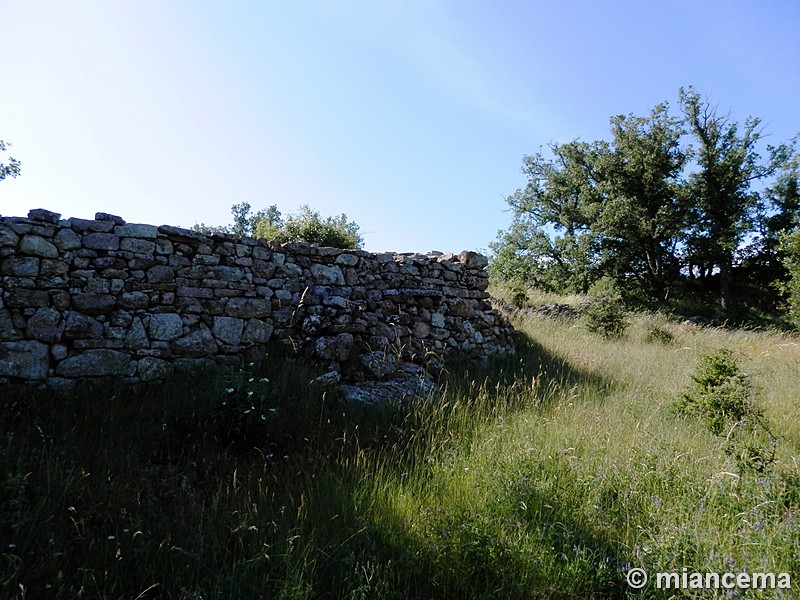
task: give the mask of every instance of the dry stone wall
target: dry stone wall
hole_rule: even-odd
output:
[[[257,357],[273,339],[327,363],[352,380],[389,377],[403,364],[434,364],[454,356],[480,357],[513,350],[510,325],[492,309],[487,292],[486,258],[479,254],[378,254],[295,243],[282,245],[264,240],[221,234],[209,235],[177,227],[127,223],[118,216],[99,213],[92,220],[73,218],[62,220],[57,213],[35,208],[26,218],[0,216],[0,382],[38,381],[59,387],[83,378],[120,377],[135,382],[160,380],[178,368]]]

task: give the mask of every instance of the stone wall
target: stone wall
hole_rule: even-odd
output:
[[[475,357],[513,350],[510,325],[490,307],[485,257],[479,254],[376,254],[358,250],[343,250],[298,243],[281,245],[264,240],[221,234],[208,235],[175,227],[127,223],[118,216],[98,213],[93,220],[73,218],[62,220],[58,214],[36,208],[26,218],[0,216],[0,382],[45,381],[54,386],[85,378],[121,377],[133,382],[159,380],[178,367],[233,361],[262,355],[267,343],[276,340],[320,360],[354,380],[391,376],[400,361],[418,364],[435,363],[457,355]]]

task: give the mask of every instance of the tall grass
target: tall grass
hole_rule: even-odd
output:
[[[552,598],[661,597],[653,587],[634,594],[624,576],[635,565],[652,571],[775,571],[800,577],[800,427],[796,392],[800,374],[800,347],[795,335],[682,326],[657,316],[635,316],[626,337],[604,341],[576,323],[535,319],[517,323],[524,336],[518,354],[484,364],[453,367],[430,397],[379,408],[347,404],[332,391],[309,385],[316,372],[297,360],[272,358],[244,370],[220,370],[137,393],[118,388],[86,390],[70,401],[39,395],[8,396],[2,402],[3,431],[0,589],[7,598]],[[742,471],[701,423],[677,415],[673,405],[704,353],[729,347],[749,375],[779,441],[776,462],[767,474]],[[669,334],[653,338],[654,327]],[[769,589],[762,597],[781,597]]]

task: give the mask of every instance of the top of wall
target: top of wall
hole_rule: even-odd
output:
[[[126,223],[121,217],[98,212],[93,219],[61,219],[59,214],[36,208],[26,217],[0,217],[0,380],[66,380],[110,376],[124,377],[133,382],[160,379],[181,365],[230,361],[262,351],[266,343],[276,340],[331,365],[352,378],[389,377],[404,364],[423,364],[457,355],[476,357],[513,349],[510,325],[490,307],[484,255],[466,251],[457,254],[378,253],[313,246],[305,243],[279,244],[265,240],[224,234],[206,234],[176,227]]]

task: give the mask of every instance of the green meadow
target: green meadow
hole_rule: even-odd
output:
[[[309,384],[319,370],[274,348],[261,363],[189,375],[135,392],[113,383],[81,388],[74,398],[59,398],[42,393],[3,391],[0,466],[0,595],[7,598],[205,599],[628,598],[712,597],[791,598],[791,590],[658,590],[652,580],[655,572],[789,573],[793,588],[800,585],[800,339],[795,334],[689,326],[654,314],[632,314],[624,336],[607,338],[590,332],[583,321],[518,317],[519,352],[481,364],[454,365],[441,375],[438,389],[428,397],[381,406],[348,405],[333,389]],[[725,348],[751,386],[748,397],[772,437],[735,441],[730,432],[714,433],[700,417],[677,410],[704,357]],[[652,578],[642,591],[632,590],[625,577],[632,568],[644,568]],[[737,450],[752,443],[767,449],[768,459],[753,466]]]

